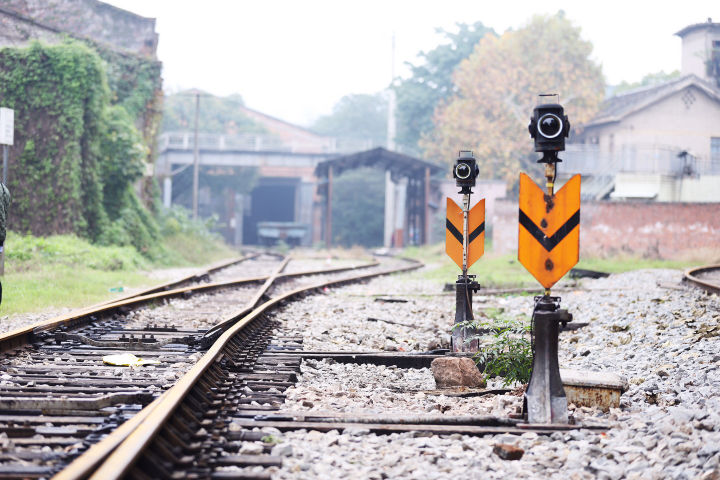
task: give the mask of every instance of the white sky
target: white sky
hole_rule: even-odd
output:
[[[189,88],[199,88],[217,95],[241,94],[247,106],[291,122],[307,126],[318,116],[329,113],[337,100],[349,93],[374,93],[387,87],[391,77],[391,40],[394,31],[396,36],[396,75],[406,76],[408,71],[403,65],[407,60],[416,64],[418,51],[433,49],[441,40],[434,28],[453,29],[457,22],[472,24],[478,20],[500,33],[509,28],[519,28],[535,13],[553,14],[562,8],[574,25],[581,27],[582,36],[594,44],[593,58],[601,64],[608,82],[637,81],[647,73],[680,69],[680,39],[673,34],[688,24],[705,22],[709,16],[720,22],[720,0],[657,1],[617,0],[594,1],[584,0],[445,0],[441,1],[413,0],[103,0],[114,5],[157,20],[156,30],[159,34],[158,56],[164,65],[164,84],[167,91]]]

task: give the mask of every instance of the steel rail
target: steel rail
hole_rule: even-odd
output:
[[[215,272],[228,267],[259,256],[259,252],[244,256],[219,262],[195,273],[136,292],[118,298],[105,301],[89,306],[80,308],[51,319],[0,334],[0,352],[29,343],[32,335],[41,329],[52,328],[53,322],[59,326],[67,321],[71,322],[84,316],[90,316],[105,311],[104,307],[112,304],[126,302],[132,299],[162,291],[168,291],[190,281],[196,281]],[[50,327],[43,328],[46,324]]]
[[[226,320],[235,322],[228,330],[224,332],[196,364],[172,387],[164,393],[152,410],[144,414],[142,410],[138,415],[143,414],[142,420],[134,423],[135,428],[118,444],[119,433],[112,438],[108,437],[95,445],[93,451],[89,450],[53,478],[59,480],[70,480],[90,478],[94,480],[109,480],[119,478],[127,472],[138,458],[144,448],[150,443],[201,378],[205,371],[224,355],[223,350],[231,339],[243,330],[256,319],[268,311],[295,297],[328,287],[338,286],[348,283],[361,281],[383,275],[408,271],[422,267],[422,262],[411,260],[412,264],[391,270],[362,274],[348,278],[325,281],[296,289],[268,300],[255,308],[248,314],[238,317],[246,309],[241,309]]]
[[[65,326],[72,327],[86,324],[92,321],[94,316],[121,308],[136,307],[160,299],[167,299],[198,292],[262,282],[267,280],[269,276],[259,276],[255,277],[247,277],[220,282],[196,285],[139,296],[134,296],[130,298],[73,311],[66,314],[11,331],[0,335],[0,353],[26,344],[31,342],[33,336],[39,333]],[[379,265],[377,261],[356,266],[306,271],[280,274],[277,278],[284,279],[302,276],[341,272],[351,270],[369,268]]]
[[[169,393],[169,389],[133,417],[115,430],[101,442],[95,444],[67,467],[52,478],[59,480],[77,478],[83,478],[90,474],[95,467],[105,458],[133,431],[142,424],[154,409],[162,405],[163,400]],[[273,284],[279,277],[291,258],[287,256],[281,263],[265,280],[263,284],[240,311],[233,314],[235,316],[255,307]]]
[[[136,292],[121,297],[96,304],[86,308],[90,309],[97,307],[130,299],[131,298],[174,289],[181,287],[184,283],[191,282],[198,282],[216,272],[229,267],[258,257],[262,253],[255,253],[228,260],[218,262],[204,269],[189,275]]]
[[[686,283],[689,283],[702,289],[709,293],[720,294],[720,283],[715,283],[699,278],[698,275],[711,272],[720,272],[720,265],[706,265],[708,266],[695,267],[685,271],[683,279]]]
[[[67,480],[85,478],[95,469],[102,459],[107,457],[109,453],[124,441],[151,413],[163,400],[169,391],[166,391],[138,413],[114,430],[100,442],[94,444],[84,453],[64,469],[53,476],[53,480]]]

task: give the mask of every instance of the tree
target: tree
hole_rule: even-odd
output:
[[[436,32],[443,34],[450,41],[428,52],[422,52],[418,55],[425,61],[418,65],[407,64],[411,69],[411,78],[401,79],[394,87],[397,97],[397,108],[396,112],[397,126],[396,143],[412,152],[417,151],[420,137],[433,129],[433,112],[438,104],[449,97],[454,92],[452,74],[459,63],[470,55],[477,44],[488,33],[496,35],[492,29],[484,26],[480,21],[470,25],[458,23],[457,34],[440,29]]]
[[[388,105],[387,98],[381,93],[374,94],[351,94],[343,97],[334,105],[332,114],[318,118],[312,127],[313,131],[325,135],[337,137],[342,139],[368,142],[367,148],[385,145],[387,126],[387,113]]]
[[[669,73],[662,71],[647,74],[638,82],[633,82],[631,83],[624,81],[617,85],[608,87],[610,95],[616,95],[630,91],[638,88],[647,87],[658,85],[677,79],[682,75],[678,69]]]
[[[375,247],[383,244],[385,180],[384,174],[381,170],[369,168],[361,168],[354,170],[346,171],[334,179],[333,184],[332,209],[332,227],[333,241],[347,247],[358,245],[369,247]]]
[[[450,160],[459,149],[473,149],[478,158],[482,177],[515,181],[520,168],[533,170],[537,167],[527,126],[539,93],[558,93],[572,124],[582,124],[594,115],[603,96],[604,81],[600,66],[589,59],[593,46],[580,38],[580,29],[574,27],[561,12],[553,16],[536,16],[524,27],[515,31],[507,31],[501,37],[485,36],[471,56],[460,64],[453,78],[456,90],[449,102],[436,110],[434,131],[422,139],[421,145],[429,156]]]
[[[200,104],[198,124],[201,132],[233,135],[240,133],[266,133],[265,128],[243,114],[237,107],[245,105],[241,96],[237,94],[230,95],[226,97],[219,97],[200,91]],[[161,127],[164,132],[175,131],[188,131],[194,128],[196,93],[189,90],[167,95],[164,102],[164,113]]]

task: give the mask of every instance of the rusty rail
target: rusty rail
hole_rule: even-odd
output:
[[[720,265],[709,265],[707,266],[696,267],[686,270],[684,273],[683,281],[700,288],[709,293],[720,294]],[[714,281],[714,282],[699,278],[699,275],[713,272],[718,272],[718,280]]]
[[[31,342],[34,335],[41,332],[55,329],[63,326],[72,327],[83,325],[93,321],[95,316],[102,314],[108,314],[118,309],[136,307],[161,299],[168,299],[197,292],[207,291],[253,283],[259,283],[267,280],[269,276],[259,276],[241,278],[227,281],[197,285],[141,295],[137,294],[127,298],[97,305],[78,310],[28,326],[17,329],[0,335],[0,353],[26,344]],[[336,273],[351,270],[369,268],[379,265],[377,261],[356,266],[278,274],[279,279],[291,278],[315,274]],[[164,285],[159,287],[154,287],[150,290],[164,289]],[[225,267],[215,267],[216,270]]]
[[[232,322],[232,326],[220,336],[205,354],[172,388],[168,390],[153,404],[151,411],[144,413],[145,409],[138,414],[143,416],[141,421],[135,421],[132,426],[124,429],[125,438],[120,442],[121,433],[116,433],[100,442],[53,478],[57,480],[65,480],[91,478],[96,480],[120,478],[131,468],[142,452],[153,440],[165,423],[182,403],[186,397],[198,383],[202,383],[203,376],[213,364],[223,357],[226,344],[256,319],[287,301],[326,288],[364,280],[383,275],[402,272],[420,268],[423,264],[413,260],[411,264],[391,270],[357,275],[352,277],[321,282],[305,287],[299,288],[273,298],[254,308],[248,314],[245,306],[227,317],[224,323]],[[278,277],[283,276],[278,271]]]

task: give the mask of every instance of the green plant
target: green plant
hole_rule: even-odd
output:
[[[488,321],[474,321],[457,324],[452,328],[471,328],[488,332],[483,336],[478,335],[469,337],[468,341],[479,339],[482,343],[479,350],[474,356],[475,363],[484,365],[484,373],[488,376],[498,376],[503,378],[503,383],[506,387],[517,382],[523,384],[529,381],[532,368],[533,353],[530,338],[530,322],[526,316],[511,317],[505,314],[502,309],[488,309],[486,312]]]
[[[280,254],[285,255],[290,251],[290,247],[287,242],[282,239],[278,240],[278,241],[276,245],[276,249]]]
[[[281,438],[275,437],[274,435],[270,434],[262,437],[261,436],[261,440],[263,443],[267,443],[273,445],[277,444],[281,442]]]
[[[159,229],[131,187],[142,176],[154,136],[156,120],[153,115],[160,86],[160,63],[111,52],[101,46],[68,40],[64,44],[48,46],[35,41],[27,48],[0,48],[0,96],[4,105],[16,110],[16,134],[11,156],[9,187],[13,196],[11,229],[41,236],[56,234],[75,234],[105,245],[131,245],[148,257],[156,256]]]
[[[53,233],[77,233],[92,239],[99,234],[107,220],[102,205],[102,183],[99,177],[99,140],[102,132],[104,108],[110,97],[101,59],[91,49],[81,44],[71,43],[49,46],[35,42],[28,48],[6,48],[0,50],[0,96],[5,106],[15,109],[15,142],[11,150],[11,170],[16,173],[9,177],[9,187],[13,197],[12,214],[13,228],[41,235]]]

